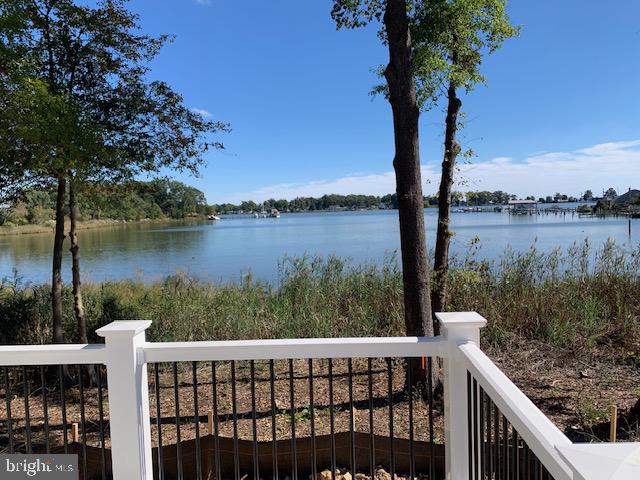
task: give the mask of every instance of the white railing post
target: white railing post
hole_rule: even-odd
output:
[[[113,474],[114,480],[152,480],[152,465],[147,369],[141,354],[141,348],[145,343],[145,330],[151,325],[151,321],[115,321],[97,330],[98,335],[105,338],[107,374],[109,397],[109,408]]]
[[[449,345],[449,353],[444,360],[445,458],[446,480],[468,480],[470,468],[469,461],[468,414],[467,389],[467,370],[461,358],[457,346],[462,343],[473,342],[479,345],[480,329],[486,324],[486,320],[475,312],[449,312],[435,314],[440,322],[442,335]]]

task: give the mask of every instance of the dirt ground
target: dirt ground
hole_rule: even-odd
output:
[[[544,344],[530,343],[518,345],[510,352],[489,352],[489,356],[528,397],[568,436],[574,441],[582,442],[597,441],[609,441],[609,418],[612,404],[618,408],[618,425],[617,440],[622,441],[640,441],[640,364],[616,358],[610,350],[589,356],[576,355],[568,352],[562,353]]]

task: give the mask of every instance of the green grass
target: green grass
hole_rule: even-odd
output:
[[[274,286],[246,277],[241,284],[215,285],[177,274],[149,286],[135,280],[83,285],[89,332],[113,320],[130,319],[153,319],[148,336],[153,341],[189,340],[403,335],[404,331],[401,274],[394,256],[380,265],[355,265],[338,257],[284,258],[280,265],[280,281]],[[452,259],[448,296],[448,310],[477,310],[490,321],[483,333],[485,340],[498,347],[506,347],[516,339],[536,339],[557,347],[580,351],[610,348],[629,358],[640,358],[640,250],[628,251],[610,242],[595,250],[585,242],[563,252],[542,253],[534,247],[525,252],[508,251],[496,262],[481,262],[473,249],[465,256]],[[45,286],[22,288],[18,279],[4,281],[0,290],[0,343],[47,343],[51,340],[49,287]],[[65,289],[65,329],[68,341],[77,341],[70,290]]]

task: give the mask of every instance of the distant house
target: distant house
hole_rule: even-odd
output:
[[[622,206],[633,204],[640,204],[640,190],[634,189],[628,189],[630,190],[626,193],[617,197],[614,201],[614,204]]]
[[[529,199],[513,199],[508,201],[509,210],[513,213],[525,213],[533,211],[531,210],[536,210],[538,205],[538,201]]]
[[[640,209],[640,190],[634,189],[629,189],[629,191],[613,199],[605,197],[598,200],[594,211],[603,213],[612,212],[622,213],[627,212],[635,212]]]

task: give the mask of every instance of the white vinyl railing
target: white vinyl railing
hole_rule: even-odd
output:
[[[462,361],[468,370],[492,399],[529,447],[552,475],[555,480],[570,480],[572,476],[571,470],[561,458],[557,449],[573,443],[534,405],[528,397],[511,382],[508,378],[478,347],[475,343],[469,342],[459,345],[459,350],[462,355]]]
[[[467,376],[471,374],[526,442],[532,451],[556,480],[580,480],[585,478],[574,472],[579,466],[570,466],[558,451],[573,444],[499,369],[479,348],[479,332],[487,321],[475,312],[439,313],[442,335],[434,338],[409,337],[263,340],[211,342],[185,342],[153,343],[145,341],[145,330],[151,325],[151,321],[117,321],[97,330],[97,334],[105,338],[105,345],[0,346],[0,366],[79,364],[104,364],[107,368],[113,472],[114,480],[151,480],[152,468],[147,364],[159,362],[234,360],[402,357],[439,357],[444,359],[446,480],[469,480],[478,469],[469,463],[470,439],[468,433],[470,426]]]

